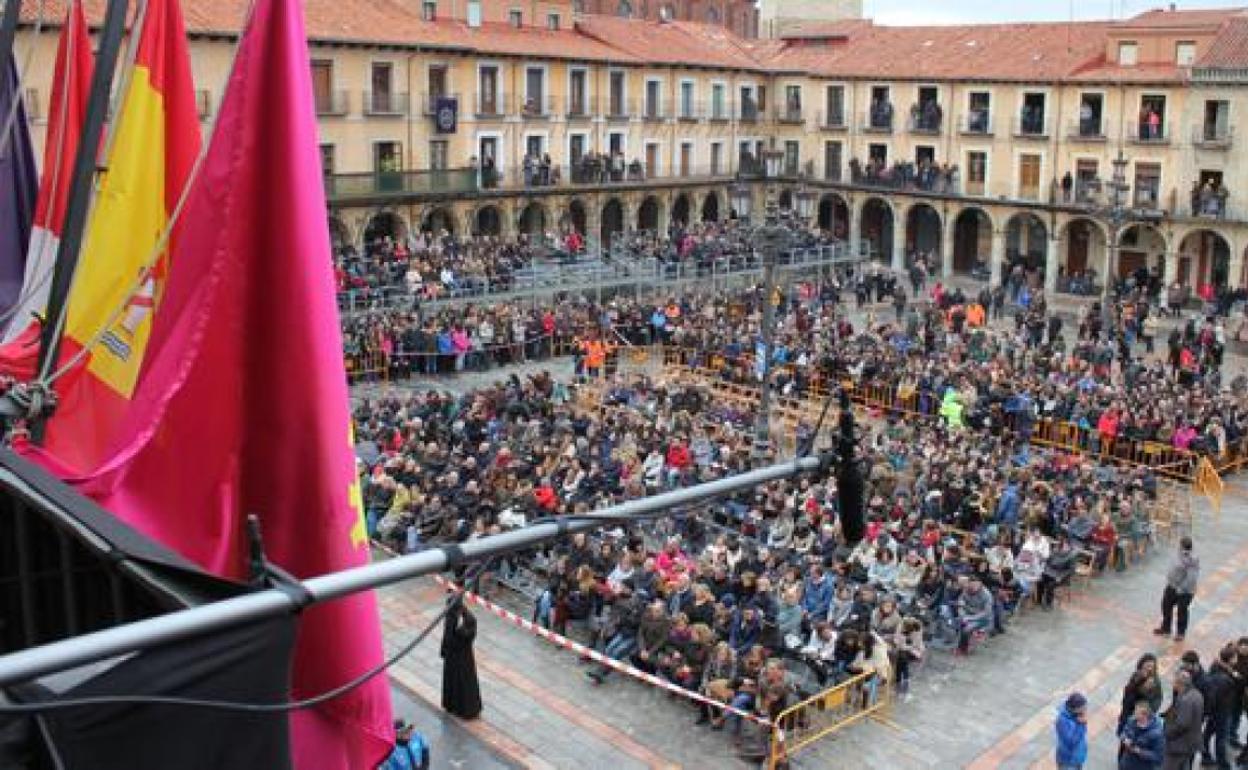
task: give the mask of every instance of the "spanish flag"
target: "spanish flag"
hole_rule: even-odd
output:
[[[150,332],[151,324],[167,269],[166,254],[177,239],[178,227],[158,254],[157,248],[183,191],[200,148],[199,120],[183,21],[178,0],[151,0],[147,5],[139,35],[135,65],[130,74],[106,166],[66,307],[66,320],[57,369],[75,361],[69,372],[55,384],[60,403],[47,428],[45,449],[71,473],[91,468],[100,460],[133,393]]]

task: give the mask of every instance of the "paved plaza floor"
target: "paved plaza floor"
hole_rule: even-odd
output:
[[[1248,482],[1231,479],[1220,518],[1198,499],[1195,539],[1204,572],[1185,645],[1151,635],[1171,550],[1166,544],[1122,573],[1108,572],[1053,612],[1031,610],[1011,623],[1007,634],[993,639],[965,659],[936,651],[916,674],[910,696],[897,704],[886,722],[859,722],[796,759],[796,767],[877,768],[1052,768],[1052,721],[1056,705],[1072,690],[1084,691],[1090,702],[1091,768],[1114,767],[1116,744],[1113,734],[1121,688],[1141,653],[1155,652],[1168,672],[1183,649],[1194,648],[1206,658],[1224,642],[1248,631]],[[748,767],[735,757],[729,737],[696,725],[692,706],[643,685],[618,677],[599,687],[585,677],[576,657],[482,612],[480,618],[477,652],[485,709],[482,719],[464,724],[437,712],[441,670],[436,634],[399,665],[392,679],[404,697],[402,706],[433,739],[439,767],[633,768],[648,767]],[[392,651],[407,640],[441,607],[442,593],[431,581],[417,581],[381,591],[381,602],[388,645]]]

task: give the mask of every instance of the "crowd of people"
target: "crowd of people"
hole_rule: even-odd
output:
[[[908,160],[898,160],[889,164],[881,157],[870,157],[865,163],[856,158],[849,162],[851,181],[856,184],[875,185],[903,189],[913,189],[941,193],[957,193],[960,189],[960,173],[957,164],[942,164],[926,158],[916,163]]]

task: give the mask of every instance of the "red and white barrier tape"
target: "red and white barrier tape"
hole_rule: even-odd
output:
[[[580,643],[556,633],[522,617],[472,592],[464,591],[463,595],[465,600],[488,611],[502,619],[558,646],[637,679],[690,700],[709,705],[766,727],[772,727],[772,723],[751,713],[685,688],[623,662],[615,660]],[[439,584],[449,588],[458,588],[458,585],[439,575],[434,578]]]

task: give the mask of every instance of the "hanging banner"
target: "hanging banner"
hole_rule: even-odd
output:
[[[438,134],[451,134],[456,132],[457,128],[458,100],[454,97],[440,96],[436,98],[434,113],[435,129]]]

